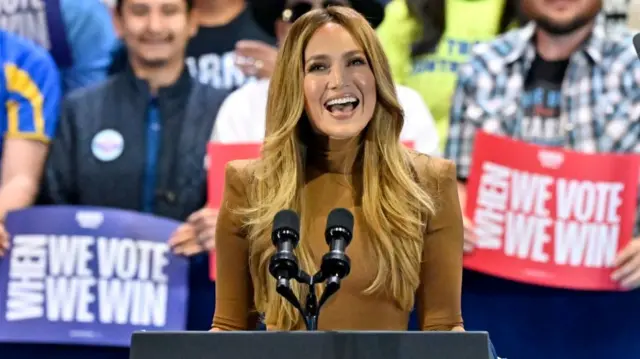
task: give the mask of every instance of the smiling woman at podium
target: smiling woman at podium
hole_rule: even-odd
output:
[[[340,290],[324,306],[319,317],[318,330],[406,330],[411,309],[416,305],[422,330],[462,330],[461,296],[463,242],[462,216],[458,200],[454,165],[449,161],[417,153],[399,142],[403,119],[386,58],[374,31],[360,14],[346,7],[330,7],[307,13],[294,23],[280,52],[270,86],[267,110],[267,132],[260,160],[232,161],[226,168],[224,197],[216,231],[217,273],[216,309],[212,330],[253,330],[261,317],[269,330],[297,330],[305,328],[305,322],[292,305],[276,292],[276,281],[269,273],[269,261],[275,250],[271,237],[274,216],[282,209],[292,209],[301,216],[300,242],[295,251],[301,269],[314,274],[328,248],[324,236],[327,216],[334,207],[347,208],[354,216],[353,239],[346,252],[351,259],[351,272],[342,282]],[[299,297],[305,294],[303,286],[292,282],[292,290]]]

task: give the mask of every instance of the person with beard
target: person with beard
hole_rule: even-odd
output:
[[[115,25],[127,48],[128,65],[125,71],[113,76],[103,84],[74,92],[64,102],[57,135],[53,142],[47,163],[43,196],[43,203],[112,207],[149,213],[186,222],[169,240],[175,253],[191,257],[187,330],[203,330],[209,328],[214,293],[213,284],[208,277],[208,249],[213,246],[213,228],[207,220],[206,197],[206,174],[203,166],[206,147],[216,114],[227,93],[199,83],[190,76],[184,61],[187,42],[196,33],[197,25],[192,0],[117,0],[115,12]]]
[[[475,133],[481,130],[544,146],[559,147],[587,153],[640,153],[640,63],[630,43],[630,34],[605,34],[605,18],[601,15],[602,0],[522,0],[522,12],[533,21],[524,28],[510,32],[491,42],[476,46],[467,64],[461,67],[451,113],[450,131],[444,156],[456,162],[461,204],[465,207],[466,199],[465,181],[469,177]],[[612,279],[630,291],[619,293],[595,293],[536,287],[505,281],[471,272],[465,273],[464,299],[466,327],[487,329],[506,356],[522,359],[557,358],[639,358],[640,354],[637,325],[640,321],[640,291],[634,290],[640,286],[640,226],[638,221],[634,232],[636,237],[616,258]],[[465,252],[472,253],[476,240],[471,222],[465,217]]]
[[[221,89],[232,91],[257,78],[263,78],[267,68],[260,58],[262,52],[270,50],[275,44],[275,39],[263,30],[255,21],[256,5],[261,4],[261,0],[195,0],[194,5],[198,19],[198,31],[188,44],[186,61],[190,74],[200,82]],[[117,46],[112,53],[112,60],[109,69],[109,74],[115,74],[123,70],[126,65],[127,53],[125,46]]]
[[[216,120],[211,140],[222,143],[235,143],[262,142],[265,134],[267,100],[270,81],[267,77],[247,84],[230,94],[223,104]],[[374,28],[381,22],[384,14],[383,6],[372,0],[334,0],[330,1],[310,0],[261,0],[257,18],[260,23],[277,38],[279,43],[283,43],[292,25],[297,19],[313,9],[317,9],[334,5],[350,6],[364,16]],[[414,148],[419,152],[431,155],[441,155],[436,128],[431,114],[419,94],[409,88],[396,85],[397,94],[405,115],[400,140],[413,142]],[[275,47],[271,56],[255,56],[264,62],[263,70],[272,69],[276,62],[277,53]]]

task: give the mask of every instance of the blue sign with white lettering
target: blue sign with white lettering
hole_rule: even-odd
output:
[[[132,332],[143,330],[185,330],[186,304],[188,288],[188,260],[171,254],[167,240],[180,223],[176,221],[130,211],[92,207],[44,206],[9,213],[5,225],[12,238],[10,251],[0,261],[0,342],[74,344],[128,346]]]

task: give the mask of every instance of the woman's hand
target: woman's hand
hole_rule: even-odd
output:
[[[471,253],[475,248],[477,241],[476,235],[475,234],[474,227],[470,219],[463,215],[464,237],[464,248],[463,246],[464,253]]]
[[[9,248],[9,236],[7,232],[3,223],[0,223],[0,256],[3,256]]]
[[[465,215],[466,199],[466,188],[465,184],[458,182],[457,186],[459,199],[463,215],[464,241],[464,245],[463,249],[465,254],[471,253],[474,249],[477,243],[477,239],[475,234],[474,227],[470,219]]]
[[[187,256],[192,256],[202,252],[211,250],[215,248],[215,233],[218,211],[210,208],[203,208],[189,216],[186,222],[178,227],[169,240],[169,244],[172,248],[175,254]]]
[[[635,238],[620,252],[615,260],[614,265],[616,269],[612,274],[611,279],[619,283],[623,287],[627,289],[634,289],[640,287],[640,238]]]
[[[259,78],[270,78],[274,70],[278,49],[264,42],[252,40],[242,40],[237,42],[235,48],[236,60],[236,64],[245,75],[250,76],[255,76]]]

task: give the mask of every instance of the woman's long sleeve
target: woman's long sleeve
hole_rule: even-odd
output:
[[[417,293],[417,304],[420,326],[422,330],[448,330],[462,326],[461,301],[461,296],[463,261],[463,228],[462,215],[457,191],[455,166],[452,162],[439,159],[436,167],[439,174],[437,179],[436,204],[436,213],[429,219],[425,235],[421,280]]]
[[[249,243],[243,228],[243,218],[234,211],[246,205],[247,198],[245,190],[246,176],[243,177],[247,161],[233,161],[228,164],[225,171],[225,184],[223,198],[217,222],[215,239],[216,243],[216,293],[215,312],[213,320],[213,327],[222,330],[242,330],[253,329],[256,322],[255,312],[253,308],[253,290],[249,267]]]

